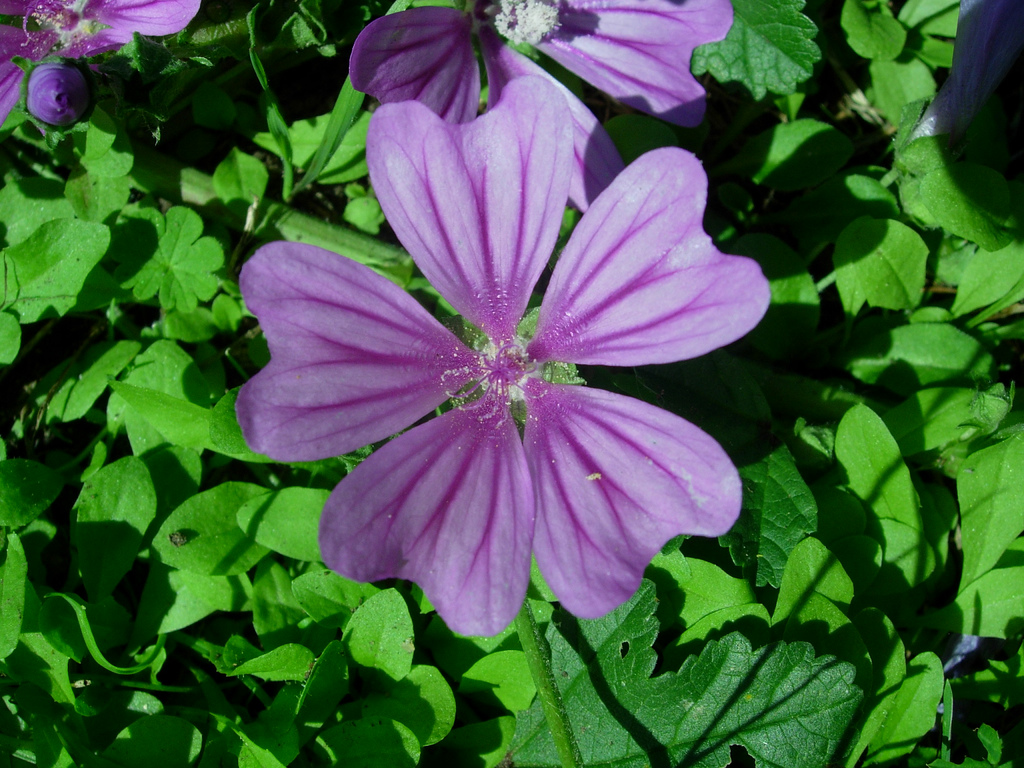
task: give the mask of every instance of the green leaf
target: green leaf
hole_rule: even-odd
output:
[[[293,487],[280,490],[248,501],[239,508],[237,514],[237,523],[247,536],[261,545],[286,556],[305,561],[316,562],[321,559],[318,538],[319,519],[330,492],[326,490]]]
[[[330,115],[329,121],[319,145],[308,163],[306,172],[295,188],[295,194],[316,181],[330,162],[350,132],[357,113],[364,100],[364,95],[353,88],[350,77],[347,76]],[[365,145],[365,134],[362,139]]]
[[[199,574],[218,576],[241,574],[253,567],[269,550],[252,541],[237,524],[237,512],[248,500],[268,494],[266,489],[257,485],[239,482],[227,482],[192,497],[175,509],[163,523],[154,538],[153,548],[168,565]]]
[[[0,462],[0,525],[17,528],[27,525],[49,507],[59,494],[63,485],[63,480],[60,475],[44,465],[25,459],[8,459]]]
[[[787,448],[783,445],[776,448],[766,457],[754,463],[739,467],[745,486],[742,514],[733,529],[720,540],[730,548],[733,563],[755,571],[757,587],[767,584],[779,586],[787,558],[797,543],[816,529],[817,511],[813,496],[799,473]]]
[[[682,764],[701,768],[728,764],[731,745],[741,745],[760,764],[819,767],[838,757],[839,747],[862,696],[853,685],[853,666],[831,658],[817,658],[807,643],[776,643],[755,651],[738,632],[707,644],[698,657],[689,657],[678,672],[649,678],[657,659],[650,645],[657,633],[654,587],[646,580],[632,599],[602,619],[586,621],[558,612],[547,632],[556,679],[586,764],[630,768],[660,764]],[[518,717],[512,756],[517,766],[560,766],[539,702]]]
[[[81,157],[82,165],[86,167],[92,177],[117,178],[126,176],[131,170],[134,160],[128,135],[120,121],[116,120],[99,107],[95,107],[90,117],[89,126],[84,136],[84,152]],[[76,138],[76,145],[83,144],[79,134]]]
[[[833,602],[848,609],[854,594],[853,583],[837,559],[816,538],[808,537],[794,548],[786,565],[772,621],[776,623],[783,621],[791,614],[799,613],[804,602],[814,593],[818,593]]]
[[[167,715],[153,715],[140,719],[123,730],[103,753],[104,758],[122,766],[135,766],[144,765],[148,768],[187,768],[195,763],[202,749],[202,737],[198,729],[185,719]]]
[[[698,559],[686,558],[678,551],[668,554],[660,553],[654,557],[645,574],[656,585],[659,596],[658,617],[664,627],[679,624],[688,628],[704,617],[724,608],[757,602],[750,584],[746,580],[732,577],[715,564]]]
[[[942,695],[943,685],[942,663],[934,653],[926,652],[912,658],[907,666],[907,674],[892,705],[889,716],[876,734],[865,756],[864,766],[889,762],[912,751],[920,739],[935,725],[937,707]]]
[[[223,161],[215,169],[212,179],[214,192],[234,213],[244,219],[249,208],[263,198],[269,179],[269,174],[265,166],[258,160],[235,147]]]
[[[905,60],[882,61],[878,60],[872,61],[869,67],[871,85],[867,90],[868,97],[890,123],[898,125],[904,107],[913,102],[933,96],[936,91],[935,81],[928,66],[916,58],[910,58]]]
[[[949,632],[1006,638],[1014,637],[1024,629],[1024,539],[1015,539],[995,567],[974,580],[960,591],[953,603],[939,610],[921,617],[921,625]]]
[[[15,360],[21,347],[21,328],[17,319],[13,314],[6,312],[0,312],[0,366],[9,364]]]
[[[76,215],[82,220],[106,224],[112,224],[118,217],[119,212],[124,208],[130,198],[132,186],[130,177],[125,175],[110,177],[87,172],[84,167],[78,167],[72,171],[65,186],[65,196],[71,204]]]
[[[698,47],[694,53],[691,65],[694,74],[699,75],[709,72],[720,82],[735,81],[743,84],[756,99],[761,99],[769,92],[782,95],[793,93],[797,85],[811,78],[814,64],[821,58],[820,50],[814,41],[818,28],[799,11],[804,7],[804,0],[733,0],[734,21],[725,40]]]
[[[24,631],[24,627],[13,652],[0,661],[0,672],[15,682],[31,683],[43,690],[54,702],[65,704],[74,704],[75,698],[68,671],[69,657],[53,648],[41,633]]]
[[[167,440],[176,445],[193,448],[211,448],[210,433],[211,410],[159,391],[121,382],[112,381],[109,386],[124,399],[133,410],[154,428]]]
[[[120,238],[115,249],[123,265],[116,272],[124,287],[131,287],[136,299],[145,300],[157,295],[164,310],[195,311],[199,301],[209,300],[216,293],[219,281],[213,273],[224,266],[224,254],[219,242],[213,238],[203,236],[203,223],[198,214],[186,207],[178,206],[169,209],[165,217],[147,208],[118,226],[119,236],[128,241],[122,246]],[[140,247],[139,238],[156,239],[156,246]]]
[[[377,670],[393,680],[400,680],[408,674],[412,666],[413,640],[413,626],[406,603],[399,593],[393,589],[388,589],[371,596],[357,609],[345,628],[345,636],[352,661],[367,670]]]
[[[328,570],[308,572],[297,577],[292,583],[292,591],[299,604],[313,619],[323,626],[336,629],[344,627],[355,610],[369,597],[380,590],[371,584],[366,584],[348,580]]]
[[[110,231],[104,225],[73,219],[59,219],[44,223],[27,239],[0,252],[7,271],[13,270],[19,289],[16,300],[9,293],[6,300],[11,311],[15,313],[22,324],[49,317],[62,316],[75,306],[78,296],[89,274],[105,255],[110,239]]]
[[[213,410],[210,420],[210,447],[217,452],[230,455],[243,461],[262,463],[269,463],[274,460],[266,456],[253,452],[246,443],[237,419],[235,409],[239,388],[235,388],[229,391],[218,401]]]
[[[851,768],[887,721],[897,703],[900,688],[906,676],[906,663],[905,648],[898,632],[886,615],[876,608],[868,608],[858,614],[853,620],[870,653],[873,671],[873,681],[865,699],[864,720],[857,742],[846,763],[847,768]]]
[[[459,688],[460,693],[492,706],[498,705],[513,712],[518,712],[529,708],[536,694],[536,689],[526,657],[522,651],[507,650],[489,654],[475,663],[463,676]]]
[[[857,378],[869,384],[878,384],[905,397],[926,386],[943,383],[971,384],[978,381],[991,381],[994,377],[994,362],[992,357],[974,337],[949,324],[922,322],[888,329],[854,342],[844,356],[843,365]]]
[[[350,126],[345,132],[329,162],[321,169],[317,182],[323,184],[343,184],[366,176],[368,172],[365,159],[365,146],[370,117],[370,112],[358,112]],[[317,117],[294,122],[288,129],[297,166],[309,169],[308,174],[314,170],[314,161],[323,144],[330,140],[332,115],[322,115]],[[263,148],[276,154],[281,153],[270,133],[257,133],[253,138],[254,142]],[[365,97],[359,93],[357,97],[360,104]]]
[[[714,174],[737,173],[751,176],[755,182],[782,190],[790,191],[815,186],[835,174],[853,154],[853,144],[844,134],[828,124],[813,119],[801,119],[790,123],[780,123],[749,140],[735,157],[714,170]]]
[[[884,556],[883,566],[872,588],[880,594],[893,594],[921,583],[935,567],[935,554],[925,539],[917,494],[896,443],[880,418],[867,406],[858,405],[846,413],[837,430],[835,450],[837,460],[847,475],[849,488],[874,512],[868,523],[868,533],[882,545]]]
[[[92,601],[96,602],[109,595],[133,565],[148,526],[156,518],[157,500],[153,483],[145,463],[136,457],[128,456],[102,468],[86,482],[76,503],[77,521],[74,530],[74,540],[78,550],[78,561],[83,581]]]
[[[907,33],[902,24],[893,17],[892,12],[885,3],[873,3],[871,9],[861,0],[846,0],[843,6],[840,23],[846,35],[847,42],[856,53],[868,59],[885,60],[895,59],[901,53],[907,38]]]
[[[798,198],[783,212],[764,216],[765,221],[788,225],[799,240],[802,251],[810,251],[826,243],[834,243],[843,229],[857,216],[868,216],[879,219],[899,217],[900,211],[895,196],[875,179],[869,176],[851,173],[846,173],[828,179],[815,189]]]
[[[374,718],[351,721],[323,731],[318,737],[327,748],[331,764],[348,768],[378,768],[384,765],[395,768],[412,768],[419,764],[420,746],[412,731],[400,723],[387,719]]]
[[[981,432],[978,421],[979,415],[986,414],[995,422],[989,427],[984,428],[983,432],[991,431],[1008,409],[1008,404],[1002,396],[1002,385],[996,385],[987,392],[972,389],[939,387],[920,390],[884,415],[883,419],[905,456],[910,456],[926,451],[938,450],[975,437]]]
[[[314,662],[314,654],[306,647],[300,644],[290,643],[278,647],[256,658],[247,661],[228,673],[229,676],[252,675],[268,681],[304,681],[310,672]]]
[[[450,687],[442,675],[436,668],[425,665],[414,665],[408,675],[399,681],[388,681],[382,691],[371,692],[366,698],[349,706],[353,712],[358,713],[365,720],[389,719],[408,727],[422,747],[440,742],[450,731],[455,719],[456,708],[455,699]]]
[[[499,717],[493,719],[461,726],[455,729],[439,744],[435,747],[450,765],[469,768],[496,768],[504,762],[511,747],[516,726],[516,719],[512,717]]]
[[[1020,491],[1024,485],[1024,434],[1016,434],[1008,439],[971,455],[966,461],[957,478],[957,493],[960,504],[963,562],[960,591],[992,568],[1024,528],[1024,494]]]
[[[648,115],[636,114],[621,114],[613,117],[603,125],[615,144],[623,160],[627,165],[643,154],[656,148],[679,145],[679,141],[675,131],[665,123]]]
[[[58,366],[43,380],[55,386],[60,376],[64,380],[50,399],[47,409],[47,422],[58,421],[72,421],[85,416],[108,386],[110,378],[119,375],[141,350],[142,345],[135,341],[124,340],[116,342],[100,342],[89,347],[69,370],[66,362]]]
[[[314,736],[328,720],[335,715],[340,701],[349,691],[348,662],[343,643],[339,640],[332,640],[324,649],[310,671],[296,708],[296,721],[300,731],[300,741],[305,741]]]
[[[0,567],[0,660],[8,657],[16,648],[23,624],[27,594],[27,563],[24,549],[18,534],[8,533],[6,547],[3,552],[3,561]]]
[[[849,314],[856,315],[864,302],[874,307],[889,309],[912,309],[920,303],[925,282],[925,270],[929,249],[916,232],[900,222],[890,219],[875,219],[865,216],[857,219],[845,228],[840,235],[833,254],[838,288],[845,308]]]
[[[245,576],[209,576],[171,568],[158,562],[153,562],[139,603],[140,608],[132,634],[132,643],[140,644],[156,634],[165,634],[189,626],[216,611],[240,611],[247,605],[252,593],[252,586]]]
[[[979,251],[971,258],[962,274],[951,311],[954,316],[958,317],[997,302],[1001,305],[1014,303],[1024,297],[1024,241],[1016,240],[997,252]]]
[[[953,692],[957,699],[964,698],[992,702],[1008,708],[1024,704],[1024,687],[1019,683],[1024,676],[1024,644],[1021,644],[1015,654],[1006,660],[990,659],[986,668],[951,681]]]
[[[748,338],[758,349],[775,358],[796,356],[804,352],[818,325],[820,312],[818,293],[813,280],[797,254],[777,237],[761,234],[749,234],[743,236],[729,247],[729,252],[754,258],[760,264],[771,288],[771,304],[766,315]]]
[[[17,179],[8,177],[0,191],[0,209],[3,213],[4,239],[8,245],[14,245],[24,240],[39,228],[43,223],[56,219],[72,219],[74,215],[71,205],[64,196],[64,184],[59,180],[34,176]]]
[[[966,162],[960,162],[931,171],[921,181],[920,190],[923,201],[940,225],[955,234],[977,243],[987,251],[999,251],[1011,242],[1013,235],[1007,228],[1011,211],[1009,188],[1005,179],[1000,173],[988,167]]]
[[[259,563],[253,585],[253,625],[264,648],[272,648],[288,642],[297,642],[301,639],[298,624],[306,616],[292,593],[290,575],[280,564],[270,558]]]

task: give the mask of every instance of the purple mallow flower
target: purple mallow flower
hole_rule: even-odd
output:
[[[511,78],[526,74],[541,75],[557,85],[569,103],[573,121],[576,168],[569,196],[581,210],[621,171],[622,162],[611,141],[588,108],[539,66],[504,44],[499,34],[514,43],[530,43],[587,81],[630,106],[679,125],[699,125],[705,111],[705,91],[690,72],[690,58],[696,45],[723,39],[732,24],[732,6],[727,0],[467,0],[466,12],[452,8],[424,6],[385,16],[369,24],[355,41],[350,62],[350,72],[354,86],[386,103],[416,99],[451,122],[467,122],[476,115],[481,91],[479,70],[472,44],[472,33],[477,32],[488,78],[490,104],[495,103]]]
[[[45,123],[58,126],[65,126],[76,122],[89,105],[89,88],[83,73],[77,68],[70,65],[54,63],[44,63],[35,67],[29,75],[27,87],[26,108],[33,116]]]
[[[949,134],[951,144],[962,139],[969,125],[1002,80],[1024,47],[1024,0],[961,0],[952,65],[949,76],[915,128],[914,136]]]
[[[20,17],[23,21],[21,27],[0,25],[0,124],[18,101],[24,72],[11,61],[16,55],[37,62],[52,53],[71,58],[85,57],[117,49],[132,39],[134,31],[146,35],[161,36],[178,32],[187,25],[199,10],[201,0],[0,0],[0,14]]]
[[[320,527],[322,558],[336,572],[364,582],[399,576],[416,581],[452,629],[464,634],[493,635],[511,622],[526,592],[532,555],[563,606],[583,618],[603,615],[633,594],[651,557],[675,534],[721,535],[731,527],[740,510],[741,486],[737,471],[715,440],[680,417],[633,398],[576,385],[571,363],[628,366],[688,359],[734,341],[755,326],[769,305],[769,286],[755,261],[719,253],[701,227],[707,181],[697,158],[678,147],[656,150],[631,163],[589,207],[557,261],[535,323],[520,320],[555,244],[567,197],[573,144],[563,97],[544,80],[526,77],[510,82],[497,106],[469,124],[446,123],[417,101],[381,106],[371,121],[366,149],[370,176],[387,219],[426,277],[475,330],[464,343],[409,295],[368,268],[313,246],[279,242],[262,247],[241,271],[241,291],[266,333],[272,361],[240,390],[236,414],[251,447],[281,461],[307,461],[342,454],[387,437],[451,401],[451,409],[384,444],[339,484],[325,506]]]

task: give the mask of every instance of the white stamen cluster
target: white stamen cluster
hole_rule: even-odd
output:
[[[552,31],[558,24],[558,9],[551,0],[500,0],[500,9],[493,22],[496,29],[500,34],[514,44],[524,43],[535,44]]]

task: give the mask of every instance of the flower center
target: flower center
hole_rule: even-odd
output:
[[[513,44],[525,43],[536,44],[558,26],[558,10],[554,0],[499,0],[499,10],[493,21],[496,30]]]
[[[78,38],[95,34],[106,26],[86,18],[84,12],[88,0],[38,0],[26,11],[25,24],[27,30],[30,20],[39,29],[54,30],[58,32],[60,37],[59,49],[66,47]]]
[[[537,365],[529,358],[523,345],[517,340],[497,345],[489,341],[480,352],[480,360],[481,376],[477,384],[483,391],[496,390],[502,400],[523,400],[522,381],[537,370]]]

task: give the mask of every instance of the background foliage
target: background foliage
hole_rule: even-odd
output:
[[[408,289],[441,315],[447,311],[391,236],[366,174],[364,150],[370,103],[344,83],[351,40],[385,5],[357,0],[209,0],[191,26],[165,44],[139,39],[98,63],[110,88],[83,126],[47,135],[13,117],[0,132],[0,419],[0,767],[45,766],[555,766],[558,762],[519,640],[511,628],[493,639],[454,636],[409,583],[355,584],[325,570],[315,545],[318,513],[330,489],[370,451],[307,464],[280,465],[247,449],[233,412],[237,388],[269,359],[266,344],[238,294],[237,269],[256,245],[275,238],[302,239],[367,264]],[[692,362],[641,369],[586,371],[588,382],[649,400],[697,422],[726,446],[745,479],[744,516],[721,541],[675,540],[653,561],[635,598],[600,621],[578,620],[560,609],[535,573],[530,604],[549,642],[558,683],[588,766],[658,766],[1011,766],[1023,763],[1024,437],[1014,395],[1024,337],[1024,186],[1021,181],[1022,78],[1013,74],[975,122],[961,154],[937,138],[908,143],[907,132],[951,62],[957,0],[734,0],[736,23],[725,41],[698,49],[692,65],[710,91],[708,118],[700,128],[683,131],[627,110],[567,76],[607,126],[627,161],[654,147],[676,143],[699,153],[712,179],[706,225],[722,250],[757,258],[771,281],[773,304],[760,328],[735,346]]]

